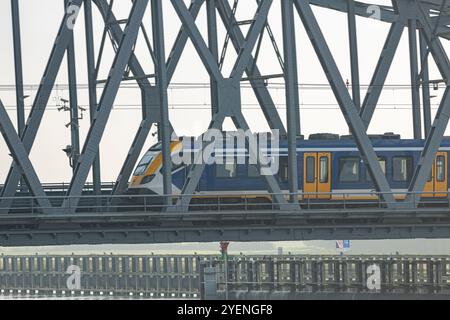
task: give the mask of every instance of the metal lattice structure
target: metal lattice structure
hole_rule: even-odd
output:
[[[133,2],[128,18],[124,21],[115,17],[112,0],[67,0],[64,15],[28,119],[25,125],[20,33],[19,1],[11,0],[13,23],[18,125],[16,129],[0,101],[0,129],[14,159],[0,195],[0,213],[15,221],[6,223],[1,232],[5,244],[107,242],[113,239],[107,232],[123,234],[124,238],[113,242],[207,241],[215,239],[278,240],[325,237],[321,230],[315,235],[315,227],[300,223],[301,235],[284,236],[271,234],[277,227],[266,227],[271,235],[264,237],[264,231],[248,238],[234,232],[241,222],[229,228],[231,235],[217,225],[217,235],[202,236],[201,230],[190,230],[195,236],[182,235],[176,226],[167,231],[139,226],[139,232],[146,234],[127,239],[129,233],[136,231],[131,227],[120,229],[117,225],[91,230],[95,237],[85,237],[86,230],[79,224],[72,230],[62,232],[61,222],[56,224],[40,238],[33,243],[36,232],[33,213],[20,219],[8,214],[18,194],[20,181],[25,182],[34,199],[33,212],[57,219],[78,219],[77,207],[81,201],[89,172],[93,169],[93,194],[100,196],[103,192],[100,177],[101,165],[99,147],[120,86],[125,81],[136,81],[142,93],[142,108],[143,118],[116,183],[110,192],[112,196],[122,196],[153,125],[158,125],[163,154],[164,187],[167,209],[158,218],[186,214],[205,165],[192,165],[180,198],[172,205],[170,143],[174,129],[169,121],[168,88],[187,43],[191,41],[211,79],[212,119],[209,129],[221,129],[225,119],[231,117],[238,129],[250,129],[241,106],[241,84],[249,82],[270,127],[287,135],[289,146],[289,189],[295,195],[299,189],[297,166],[296,140],[301,131],[300,122],[295,20],[298,15],[304,26],[342,112],[378,192],[383,213],[417,214],[417,195],[423,190],[448,124],[450,112],[450,63],[442,44],[450,38],[450,5],[445,1],[394,0],[391,6],[377,6],[377,17],[391,27],[366,96],[361,98],[355,16],[374,18],[373,5],[351,0],[281,0],[283,39],[275,39],[267,17],[273,8],[274,0],[258,0],[254,20],[236,21],[236,5],[226,0],[193,0],[188,8],[183,0],[169,1],[183,25],[169,55],[165,51],[166,40],[162,0],[138,0]],[[390,186],[382,170],[367,131],[381,95],[403,32],[409,35],[411,86],[414,138],[426,140],[419,164],[415,169],[406,201],[395,200]],[[72,138],[72,146],[75,155],[73,177],[65,196],[55,204],[40,181],[29,158],[60,68],[66,55],[68,63]],[[313,11],[313,5],[347,13],[351,55],[352,93],[349,92]],[[79,144],[76,66],[72,25],[79,10],[84,13],[85,21],[91,126],[84,144]],[[422,222],[406,217],[399,226],[381,220],[353,222],[342,221],[342,234],[349,237],[363,238],[433,236],[449,236],[448,226],[431,222],[428,229],[417,232],[416,226],[423,226]],[[268,31],[283,71],[282,75],[263,75],[258,67],[258,56],[262,33]],[[273,195],[274,204],[272,212],[280,217],[293,212],[306,219],[308,212],[293,201],[286,201],[274,176],[265,176],[268,191]],[[435,118],[431,118],[429,64],[432,57],[447,88]],[[281,120],[265,81],[282,76],[286,85],[287,127]],[[97,97],[99,61],[108,37],[114,47],[115,57],[101,95]],[[139,33],[144,33],[156,73],[148,76],[133,51]],[[99,57],[95,58],[93,28],[93,10],[98,10],[105,26]],[[223,75],[223,57],[232,46],[238,55],[230,75]],[[208,36],[205,40],[195,21],[203,6],[206,6]],[[227,31],[224,49],[220,55],[218,36],[219,19]],[[384,231],[375,235],[369,234],[378,228],[398,228],[407,228],[394,236]],[[11,228],[30,224],[14,241]],[[353,234],[352,222],[364,227],[364,234]],[[143,21],[146,10],[151,12],[151,24]],[[159,241],[154,238],[154,232],[167,232]],[[153,44],[149,40],[146,29],[151,29]],[[254,227],[250,226],[241,231],[251,233]],[[250,26],[247,35],[243,31],[243,25]],[[150,77],[156,79],[156,86],[149,82]],[[276,41],[283,44],[282,55]],[[249,152],[261,155],[261,151],[256,149]],[[94,224],[95,214],[87,219]],[[104,212],[106,207],[99,206],[99,211]],[[440,227],[448,229],[436,232]],[[138,225],[130,220],[129,225]]]

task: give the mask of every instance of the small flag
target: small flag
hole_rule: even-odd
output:
[[[350,240],[337,240],[336,243],[336,249],[349,249],[350,247]]]

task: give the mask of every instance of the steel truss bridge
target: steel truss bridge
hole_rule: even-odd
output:
[[[232,240],[237,241],[262,241],[319,239],[442,238],[450,236],[450,210],[447,198],[444,207],[422,207],[419,200],[448,124],[450,112],[450,62],[442,44],[450,38],[450,5],[445,1],[393,0],[391,6],[377,6],[351,0],[280,0],[282,19],[282,39],[276,39],[267,16],[275,8],[273,0],[257,0],[254,18],[247,21],[238,21],[236,11],[238,1],[216,0],[193,0],[188,7],[183,0],[169,0],[182,26],[169,54],[165,53],[166,37],[163,26],[166,17],[161,0],[138,0],[133,2],[127,19],[116,19],[112,0],[66,0],[66,9],[58,31],[28,119],[24,115],[24,91],[19,6],[21,1],[11,0],[13,30],[18,124],[16,129],[0,99],[0,129],[7,145],[13,161],[0,195],[0,246],[110,243],[146,243]],[[171,196],[170,136],[177,130],[170,124],[168,104],[168,88],[188,41],[192,43],[211,79],[211,129],[221,129],[226,118],[231,118],[238,129],[248,130],[249,126],[242,111],[241,86],[250,84],[269,125],[289,138],[289,187],[291,195],[297,195],[299,188],[297,169],[296,139],[301,134],[300,121],[297,59],[301,56],[296,49],[296,19],[300,20],[307,33],[363,159],[375,184],[378,202],[357,207],[346,206],[335,208],[305,205],[286,200],[276,179],[266,175],[267,189],[273,200],[270,205],[249,206],[245,199],[233,208],[224,206],[218,196],[216,206],[202,209],[191,202],[205,165],[192,165],[181,196]],[[370,125],[403,33],[408,33],[414,138],[426,140],[425,145],[404,201],[397,201],[379,163],[367,130]],[[74,167],[73,178],[67,187],[44,185],[40,180],[29,157],[42,122],[59,71],[66,55],[68,66],[73,161]],[[116,182],[110,186],[102,185],[100,177],[101,164],[99,148],[121,84],[135,80],[142,93],[142,120]],[[145,204],[124,206],[117,199],[123,199],[128,183],[151,129],[157,124],[163,152],[165,204],[154,210]],[[356,22],[356,16],[365,17],[368,24],[376,18],[391,26],[366,96],[361,97]],[[313,11],[314,6],[347,13],[352,77],[350,93]],[[80,55],[74,55],[74,25],[81,24],[76,13],[84,13],[91,127],[83,144],[79,139],[76,65]],[[264,74],[259,69],[258,57],[262,49],[261,40],[264,33],[269,35],[284,73],[276,75]],[[275,77],[285,81],[287,125],[282,122],[265,82]],[[154,65],[155,74],[148,74],[133,51],[139,34],[143,34],[150,53],[149,58]],[[106,41],[111,41],[115,56],[106,80],[98,79],[98,70]],[[434,120],[431,115],[430,85],[444,82],[446,89]],[[99,11],[105,31],[101,43],[94,43],[94,11]],[[236,51],[237,57],[230,75],[225,75],[222,69],[224,57],[231,50]],[[195,20],[204,6],[207,14],[207,40],[203,36]],[[220,55],[218,23],[227,29],[226,40]],[[443,80],[430,80],[429,64],[434,62]],[[93,172],[93,185],[86,184],[91,168]],[[148,10],[151,14],[151,23],[143,18]],[[255,155],[261,150],[249,150]]]

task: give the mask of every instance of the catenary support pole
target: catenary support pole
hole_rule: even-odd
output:
[[[93,123],[96,115],[97,107],[97,93],[95,65],[95,53],[93,33],[92,0],[85,0],[85,4],[84,8],[85,12],[85,29],[86,35],[87,65],[89,92],[89,109],[91,124]],[[93,189],[95,195],[101,195],[101,172],[100,151],[99,151],[94,161],[92,169]]]

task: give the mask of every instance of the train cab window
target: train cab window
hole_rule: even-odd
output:
[[[231,163],[228,163],[220,165],[218,164],[216,167],[216,174],[217,178],[235,178],[237,175],[237,166],[235,162]]]
[[[446,171],[445,166],[446,160],[444,156],[438,156],[436,162],[436,178],[438,182],[444,182],[445,180]]]
[[[360,158],[356,157],[349,157],[347,158],[341,158],[339,162],[340,173],[339,174],[339,180],[342,182],[356,182],[360,181]]]
[[[134,174],[135,176],[139,176],[143,175],[157,154],[158,153],[150,151],[146,153],[141,161],[137,167]]]
[[[289,161],[288,157],[280,157],[279,160],[279,176],[282,181],[288,181],[289,179]]]
[[[319,161],[320,161],[319,174],[319,179],[320,183],[328,183],[329,179],[329,158],[327,157],[321,157]]]
[[[394,157],[393,160],[393,180],[399,182],[406,182],[410,181],[412,173],[412,169],[413,161],[411,157]]]
[[[386,175],[386,165],[387,163],[385,158],[378,158],[378,161],[381,167],[383,173]],[[366,177],[367,181],[372,181],[368,168],[366,166]]]

